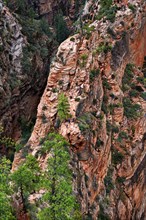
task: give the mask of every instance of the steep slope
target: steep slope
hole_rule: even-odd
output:
[[[26,37],[22,33],[22,26],[20,25],[19,18],[16,14],[12,14],[7,7],[1,4],[0,20],[1,24],[1,36],[0,38],[1,42],[1,46],[0,55],[1,61],[0,86],[0,119],[3,126],[6,134],[11,137],[17,140],[20,136],[21,127],[25,125],[31,121],[36,115],[36,109],[45,86],[49,68],[48,67],[49,59],[43,56],[42,57],[42,52],[38,53],[37,48],[33,47],[33,45],[28,42]],[[48,45],[48,37],[42,33],[43,42],[46,48]],[[33,37],[37,43],[37,38],[34,32],[38,33],[32,25]],[[47,49],[43,52],[43,46],[41,47],[43,54]],[[52,52],[50,46],[50,50],[48,53]],[[42,40],[39,41],[42,43]]]
[[[42,167],[44,167],[46,160],[38,154],[41,147],[41,141],[53,127],[69,141],[72,154],[72,165],[74,180],[74,189],[80,201],[83,215],[85,219],[115,219],[126,220],[134,219],[141,220],[146,218],[146,189],[145,185],[146,181],[145,177],[146,167],[146,147],[145,143],[146,135],[145,109],[146,111],[145,92],[145,79],[146,33],[146,4],[144,0],[138,1],[131,1],[115,1],[117,6],[112,17],[106,14],[107,8],[103,15],[99,6],[98,2],[89,1],[84,9],[88,9],[87,5],[91,5],[82,18],[83,22],[83,27],[79,33],[69,38],[60,45],[55,58],[51,65],[47,85],[38,107],[37,118],[32,134],[27,145],[24,149],[15,155],[15,159],[13,165],[13,170],[17,167],[23,157],[23,152],[25,148],[34,155],[37,153],[38,158]],[[71,118],[58,125],[57,108],[58,98],[58,94],[63,92],[67,96],[70,104],[70,108]],[[116,13],[115,22],[112,21]]]

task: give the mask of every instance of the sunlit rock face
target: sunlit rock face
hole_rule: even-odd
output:
[[[146,104],[144,96],[145,86],[144,77],[145,71],[144,67],[146,52],[146,1],[129,1],[129,3],[134,5],[132,10],[127,1],[117,1],[118,7],[115,19],[112,23],[106,19],[96,20],[95,15],[99,10],[99,5],[93,1],[88,1],[92,6],[89,11],[90,25],[88,25],[90,29],[89,33],[84,29],[78,33],[64,41],[59,47],[56,56],[52,62],[46,87],[38,107],[36,124],[28,142],[29,150],[34,156],[41,147],[41,138],[44,138],[53,127],[69,141],[71,152],[71,159],[74,181],[74,190],[81,204],[81,208],[84,218],[88,217],[94,220],[101,218],[106,219],[137,220],[146,218],[146,146],[145,142],[146,138],[146,123],[145,116]],[[72,118],[63,122],[57,128],[57,106],[59,93],[64,93],[68,98],[70,105],[70,111]],[[22,151],[14,157],[13,170],[17,167],[22,157]],[[39,155],[41,167],[45,167],[46,160]],[[86,21],[88,23],[88,17]]]

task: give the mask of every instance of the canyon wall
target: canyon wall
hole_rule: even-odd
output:
[[[68,140],[70,144],[71,154],[71,162],[74,180],[74,190],[81,204],[83,219],[99,219],[142,220],[146,218],[146,144],[146,121],[145,113],[146,109],[145,94],[146,87],[145,82],[146,34],[146,1],[133,1],[122,1],[115,1],[118,7],[116,12],[115,21],[111,22],[107,19],[103,18],[99,20],[95,18],[100,9],[98,2],[89,1],[91,6],[88,14],[84,15],[83,20],[85,20],[84,27],[80,29],[78,33],[64,41],[59,47],[56,55],[50,66],[50,71],[46,87],[38,106],[36,123],[30,138],[26,146],[20,152],[15,154],[15,158],[13,164],[13,169],[18,167],[23,156],[23,150],[27,148],[28,152],[37,155],[39,161],[42,168],[45,168],[46,163],[46,159],[39,154],[42,144],[42,138],[46,138],[45,137],[53,127]],[[63,92],[67,97],[70,105],[70,110],[71,118],[63,122],[59,126],[57,113],[58,95]]]

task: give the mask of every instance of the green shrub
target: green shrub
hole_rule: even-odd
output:
[[[92,69],[90,72],[90,80],[91,82],[95,79],[94,78],[100,74],[100,70],[98,69]]]
[[[105,102],[103,100],[102,104],[101,109],[107,116],[108,112],[108,108]]]
[[[73,36],[72,38],[71,36],[70,41],[75,42],[75,38]]]
[[[118,140],[118,142],[122,142],[123,139],[128,139],[128,136],[126,132],[122,131],[121,131],[118,136],[117,142]]]
[[[139,83],[144,84],[144,78],[139,76],[135,79],[139,82]]]
[[[140,93],[136,90],[130,90],[129,92],[129,96],[132,97],[137,97],[139,94]]]
[[[112,132],[114,133],[118,133],[119,132],[119,128],[116,126],[112,126]]]
[[[43,124],[47,123],[47,118],[45,114],[43,112],[42,118],[42,122]]]
[[[45,105],[43,105],[42,109],[43,111],[47,110],[47,106]]]
[[[100,0],[100,7],[101,5],[98,15],[97,14],[96,19],[100,20],[101,18],[106,17],[106,19],[112,21],[110,22],[114,22],[117,9],[117,8],[116,4],[115,6],[112,6],[113,1],[111,0]]]
[[[124,155],[116,149],[113,149],[112,152],[112,162],[114,165],[121,164],[124,158]]]
[[[83,132],[90,131],[91,127],[92,121],[94,118],[94,117],[91,113],[87,112],[85,113],[79,117],[78,118],[78,125],[81,132]]]
[[[126,179],[127,178],[118,176],[117,179],[116,179],[119,184],[123,184]]]
[[[99,147],[104,145],[104,143],[99,137],[96,142],[96,144],[95,148],[99,148]]]
[[[123,101],[124,111],[124,115],[128,118],[133,119],[137,118],[140,114],[141,106],[138,104],[133,104],[131,100],[128,98],[124,98]]]
[[[136,12],[136,8],[134,4],[133,6],[133,4],[129,3],[128,6],[130,10],[134,13]]]
[[[146,92],[143,92],[141,95],[141,96],[146,102]]]
[[[94,30],[95,27],[94,26],[90,26],[90,28],[88,24],[85,24],[83,27],[83,33],[86,34],[86,39],[89,39],[91,35],[91,34]]]
[[[108,195],[113,188],[114,190],[114,186],[112,178],[113,170],[110,166],[110,168],[108,170],[107,174],[104,179],[104,183],[106,188],[106,192]]]
[[[112,130],[112,125],[107,119],[106,124],[107,133],[110,133]]]
[[[105,53],[109,52],[110,50],[111,52],[112,46],[113,45],[110,45],[107,43],[102,44],[104,43],[100,44],[98,48],[97,47],[97,52],[100,53],[104,52]]]
[[[102,84],[103,82],[103,87],[109,90],[111,90],[111,87],[109,83],[106,78],[104,78]]]
[[[85,67],[88,56],[87,54],[82,54],[80,57],[81,61],[79,60],[80,65],[81,67]]]
[[[75,99],[76,102],[79,102],[81,100],[79,99],[81,98],[77,97]]]
[[[130,89],[131,88],[131,84],[133,77],[134,79],[133,69],[134,65],[129,63],[128,65],[127,63],[124,74],[122,81],[122,90],[125,91]]]

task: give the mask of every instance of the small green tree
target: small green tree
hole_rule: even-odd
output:
[[[15,190],[16,191],[20,191],[21,198],[23,205],[23,212],[26,213],[28,212],[26,205],[28,202],[28,198],[29,194],[33,192],[39,188],[40,180],[40,169],[37,161],[35,157],[31,155],[29,155],[26,157],[26,161],[12,174],[12,178]]]
[[[58,100],[58,104],[57,108],[58,112],[58,116],[61,122],[64,120],[65,120],[71,117],[70,113],[69,115],[70,108],[70,104],[69,106],[68,98],[63,94],[65,93],[60,93],[62,94],[59,94]]]
[[[44,144],[44,148],[43,146],[45,152],[49,152],[51,155],[48,160],[48,169],[45,174],[46,175],[46,179],[44,182],[44,187],[45,187],[47,191],[43,199],[46,203],[47,201],[47,207],[40,211],[38,215],[38,219],[41,220],[47,219],[50,220],[68,220],[79,219],[80,214],[77,212],[78,206],[77,208],[77,203],[72,191],[72,175],[71,171],[69,167],[70,156],[67,148],[68,144],[66,140],[60,135],[55,133],[50,133],[47,139]]]

